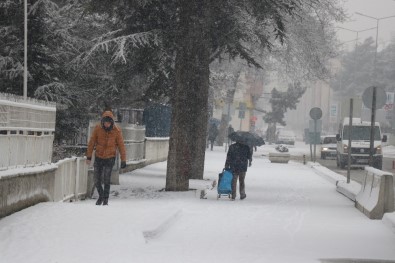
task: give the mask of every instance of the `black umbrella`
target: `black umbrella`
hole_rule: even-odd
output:
[[[237,131],[228,135],[228,136],[230,140],[249,145],[250,146],[260,146],[265,144],[263,138],[258,135],[254,133],[243,131]]]

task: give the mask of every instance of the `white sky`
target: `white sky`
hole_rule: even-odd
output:
[[[274,152],[274,146],[267,145],[260,147],[254,154],[253,166],[247,171],[246,186],[247,199],[231,202],[226,196],[216,201],[216,190],[209,191],[208,199],[201,199],[193,191],[178,193],[157,191],[165,187],[166,162],[154,164],[120,176],[120,186],[113,186],[109,206],[95,206],[95,199],[71,203],[42,203],[26,209],[0,220],[0,263],[38,263],[47,262],[68,263],[127,262],[162,263],[241,262],[256,263],[269,262],[318,263],[321,258],[349,258],[395,260],[395,232],[381,220],[370,220],[354,207],[354,203],[334,190],[336,186],[315,173],[309,166],[294,162],[286,164],[271,164],[267,158],[268,152]],[[223,147],[215,147],[214,151],[206,151],[205,181],[191,180],[190,188],[208,185],[216,179],[224,164],[226,154]],[[295,147],[290,147],[290,154],[308,154],[309,147],[298,141]]]
[[[355,14],[357,12],[373,17],[379,18],[391,16],[395,16],[395,0],[345,0],[345,8],[350,16],[349,22],[337,25],[345,28],[356,31],[364,30],[370,28],[376,27],[376,20]],[[395,34],[395,17],[393,18],[384,19],[379,21],[379,37],[378,39],[379,49],[393,38]],[[341,29],[338,29],[338,36],[341,42],[344,42],[356,39],[356,33]],[[369,37],[376,39],[376,30],[374,29],[364,32],[360,32],[358,37],[360,42]],[[348,48],[356,46],[354,41],[346,45]]]

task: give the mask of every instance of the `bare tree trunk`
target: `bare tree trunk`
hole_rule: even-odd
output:
[[[201,13],[204,8],[203,1],[183,1],[180,11],[180,24],[185,25],[184,30],[179,37],[179,42],[175,65],[176,79],[175,88],[172,99],[172,122],[167,169],[166,186],[166,191],[187,191],[189,187],[189,178],[203,179],[205,149],[205,145],[207,129],[207,118],[209,79],[209,50],[205,35],[205,16]]]

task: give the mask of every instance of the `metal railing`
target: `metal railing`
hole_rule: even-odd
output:
[[[85,197],[87,193],[88,170],[88,166],[85,162],[85,158],[75,157],[61,160],[54,164],[58,166],[58,168],[55,172],[54,195],[54,201],[64,201],[72,199],[77,200]]]
[[[10,94],[0,93],[0,170],[2,170],[19,166],[25,167],[51,163],[56,117],[56,104],[49,102],[41,101],[33,99],[24,99],[21,97]]]
[[[10,168],[14,168],[18,166],[26,167],[44,164],[51,163],[52,152],[52,148],[54,136],[52,135],[46,135],[38,136],[34,135],[12,134],[5,135],[0,135],[0,170],[2,170]]]
[[[0,218],[43,201],[53,201],[58,202],[72,200],[80,200],[91,196],[93,183],[93,174],[88,171],[88,166],[85,161],[85,157],[73,157],[60,160],[60,161],[39,167],[20,169],[11,169],[0,171]],[[157,162],[163,161],[167,158],[169,138],[157,139],[159,138],[147,138],[144,142],[132,144],[135,145],[143,145],[146,154],[143,162],[128,162],[129,172],[133,169],[141,168],[141,165],[146,165]],[[133,152],[133,145],[126,148]],[[137,157],[130,157],[127,159],[132,159]],[[7,156],[2,154],[0,157]]]
[[[40,102],[36,100],[30,100],[24,101],[15,96],[4,97],[4,94],[0,93],[0,130],[20,130],[18,129],[27,130],[27,129],[31,130],[54,131],[55,127],[56,117],[56,108],[54,104],[44,102]]]

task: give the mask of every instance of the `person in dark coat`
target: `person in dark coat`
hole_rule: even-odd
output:
[[[228,151],[225,165],[225,169],[229,170],[233,173],[232,186],[232,200],[235,200],[236,196],[236,192],[237,182],[239,179],[239,185],[240,199],[242,200],[246,198],[245,187],[245,179],[247,167],[252,165],[252,153],[249,146],[245,144],[239,143],[241,142],[236,142],[230,146]]]
[[[217,135],[218,137],[218,131],[217,127],[215,123],[212,123],[208,132],[208,139],[211,145],[211,151],[213,150],[214,140],[215,142]]]
[[[228,134],[226,135],[230,136],[229,135],[234,132],[234,127],[233,129],[232,125],[229,125],[228,130]],[[228,136],[228,145],[229,143],[230,145],[231,140],[230,140]]]

